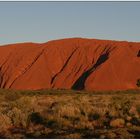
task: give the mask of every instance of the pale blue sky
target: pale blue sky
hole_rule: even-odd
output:
[[[81,37],[103,39],[115,40],[140,41],[140,2],[0,2],[0,44],[5,44],[21,42],[46,42],[50,40],[65,38],[74,37]]]

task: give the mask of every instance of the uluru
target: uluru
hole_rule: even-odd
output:
[[[140,47],[140,43],[123,41],[100,40],[98,39],[72,38],[63,39],[50,41],[46,43],[20,43],[8,45],[0,46],[0,87],[7,89],[33,90],[44,89],[63,89],[86,90],[117,90],[138,89],[137,81],[140,77],[140,59],[139,55]]]

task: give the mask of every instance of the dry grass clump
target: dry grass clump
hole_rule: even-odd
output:
[[[118,119],[115,119],[110,122],[110,126],[112,127],[116,127],[114,128],[118,127],[116,128],[124,127],[125,123],[125,120],[121,118],[116,118]]]

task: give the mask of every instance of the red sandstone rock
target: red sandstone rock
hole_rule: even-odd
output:
[[[140,58],[137,56],[139,52],[140,48],[140,43],[127,42],[123,41],[113,41],[103,40],[89,39],[74,38],[70,39],[65,39],[52,41],[42,44],[29,43],[25,43],[9,45],[1,46],[0,49],[0,88],[25,89],[30,89],[32,90],[53,88],[56,89],[75,89],[98,90],[115,90],[136,89],[138,88],[136,84],[137,81],[140,77]]]

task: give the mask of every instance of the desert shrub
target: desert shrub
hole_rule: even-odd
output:
[[[130,121],[133,125],[140,126],[140,119],[135,117],[133,117]]]
[[[74,117],[74,118],[80,115],[81,113],[79,108],[78,105],[70,103],[68,104],[67,102],[65,103],[58,104],[55,108],[54,106],[54,112],[56,112],[56,115],[59,116],[63,117],[64,116],[70,117]]]
[[[98,113],[89,113],[88,116],[89,121],[98,120],[100,118],[100,114]]]
[[[110,127],[110,121],[111,120],[107,119],[103,121],[104,128],[109,129]]]
[[[52,127],[58,126],[57,125],[57,121],[52,119],[53,120],[47,120],[46,122],[46,126],[51,128]]]
[[[109,111],[108,110],[105,114],[105,118],[110,120],[114,118],[111,116]]]
[[[138,78],[136,86],[137,85],[139,88],[140,86],[140,78],[139,80]]]
[[[34,109],[36,104],[35,105],[36,99],[35,98],[26,96],[23,96],[23,97],[11,103],[11,104],[13,107],[17,107],[18,108],[24,112],[26,111],[30,111]]]
[[[43,124],[44,120],[42,116],[41,116],[39,112],[34,112],[30,114],[28,118],[28,121],[33,123],[36,124]]]
[[[34,108],[33,108],[34,106],[32,105],[34,101],[34,99],[33,98],[24,96],[25,97],[21,97],[17,99],[15,98],[14,98],[10,101],[8,102],[8,106],[5,106],[5,108],[3,108],[3,113],[10,118],[13,126],[17,126],[21,125],[25,127],[29,126],[28,125],[28,119],[29,115],[33,112]],[[9,97],[11,96],[6,96]]]
[[[10,101],[14,101],[20,98],[21,96],[19,93],[15,92],[11,92],[13,91],[6,93],[4,97],[5,97],[6,100]]]
[[[75,116],[67,116],[66,115],[62,116],[63,118],[68,120],[71,121],[75,122],[80,121],[80,118],[77,116],[73,117]]]
[[[122,101],[122,105],[123,109],[122,107],[123,111],[124,114],[126,114],[124,113],[129,114],[129,112],[131,105],[131,101],[127,100],[123,102]]]
[[[10,118],[5,115],[4,115],[0,113],[0,131],[1,131],[7,128],[7,127],[12,125],[11,122]]]
[[[84,110],[81,109],[80,112],[81,110],[81,115],[86,116],[86,112],[85,114]]]
[[[23,116],[21,111],[22,110],[20,110],[15,107],[11,109],[6,115],[10,118],[13,125],[14,126],[18,126],[22,124],[24,117],[24,113]]]
[[[136,108],[137,111],[140,115],[140,105],[137,105]]]
[[[63,121],[65,121],[62,118],[59,118],[59,117],[56,118],[56,116],[54,116],[50,118],[47,118],[44,120],[43,125],[48,128],[55,129],[55,130],[62,129],[62,127],[65,125],[63,124],[64,122]],[[63,120],[63,121],[62,121]]]
[[[124,117],[128,115],[129,113],[129,111],[131,107],[132,103],[129,98],[123,97],[114,97],[111,99],[111,103],[109,105],[109,109],[112,110],[116,111],[118,114],[119,115],[115,117]]]

